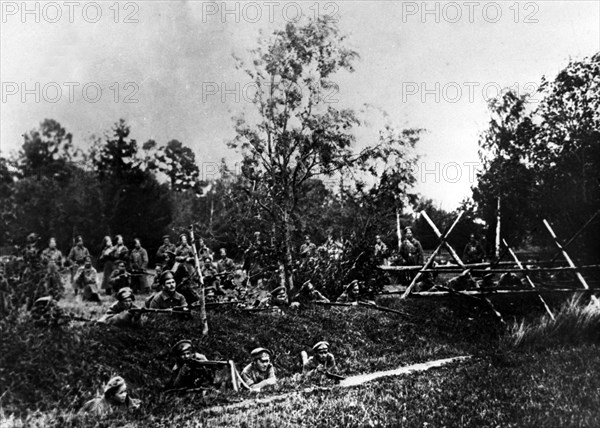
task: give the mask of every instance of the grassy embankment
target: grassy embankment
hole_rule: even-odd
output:
[[[374,311],[366,308],[332,309],[317,307],[276,315],[235,311],[209,313],[212,334],[206,339],[200,339],[197,322],[181,322],[167,318],[155,319],[138,329],[116,329],[108,326],[79,324],[64,329],[46,329],[26,324],[3,328],[0,355],[3,416],[16,415],[13,425],[23,421],[41,426],[124,426],[271,426],[275,427],[310,426],[596,426],[600,425],[600,375],[596,369],[600,361],[599,348],[591,336],[582,337],[583,343],[557,344],[561,340],[516,348],[503,336],[504,330],[486,306],[473,306],[473,302],[453,299],[400,301],[388,298],[378,303],[404,311],[406,316]],[[308,349],[317,340],[329,340],[343,375],[365,373],[459,355],[474,355],[472,360],[455,365],[400,377],[384,379],[342,390],[329,383],[330,389],[293,393],[286,398],[266,404],[250,404],[242,408],[225,407],[252,396],[247,393],[203,397],[197,394],[166,395],[159,392],[172,362],[168,353],[169,346],[183,337],[193,339],[202,351],[211,359],[234,359],[240,369],[248,361],[247,352],[259,344],[275,351],[275,365],[282,380],[274,394],[299,390],[307,386],[294,383],[290,377],[300,370],[299,351]],[[118,413],[99,420],[92,420],[73,415],[71,411],[80,407],[113,373],[126,377],[135,396],[144,400],[141,409],[134,413]],[[530,320],[543,313],[534,296],[516,302],[497,296],[494,301],[507,320],[520,320],[525,313]],[[87,314],[94,305],[75,307]]]

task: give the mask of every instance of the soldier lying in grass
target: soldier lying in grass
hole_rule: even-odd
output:
[[[259,392],[262,390],[270,387],[276,385],[277,381],[274,368],[271,362],[272,352],[265,348],[256,348],[250,352],[252,363],[248,364],[242,371],[241,376],[244,382],[249,386],[252,391]]]
[[[139,309],[134,303],[135,297],[131,288],[126,287],[119,290],[116,295],[117,301],[110,306],[106,314],[99,319],[98,322],[105,323],[117,326],[132,326],[140,324],[141,316],[140,312],[131,311],[131,309]]]
[[[199,367],[191,363],[194,361],[207,361],[206,356],[194,350],[191,340],[181,340],[172,347],[172,352],[176,358],[176,362],[172,369],[172,375],[166,386],[167,389],[180,388],[195,388],[203,386],[209,386],[211,382],[211,374],[203,367]]]
[[[140,404],[140,400],[134,399],[129,396],[125,380],[119,376],[114,376],[104,387],[103,395],[90,400],[86,402],[79,412],[80,414],[89,413],[96,416],[103,416],[116,411],[131,410],[139,408]]]
[[[329,352],[329,343],[325,341],[320,341],[312,347],[313,354],[309,359],[305,351],[301,353],[303,365],[303,377],[308,378],[320,378],[336,370],[336,365],[335,358],[332,353]]]

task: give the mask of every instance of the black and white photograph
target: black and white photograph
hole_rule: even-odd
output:
[[[600,427],[600,0],[400,1],[365,0],[229,1],[170,0],[0,0],[0,428],[389,427]]]

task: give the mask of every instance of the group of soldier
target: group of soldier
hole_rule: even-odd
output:
[[[232,361],[210,361],[206,356],[195,349],[191,340],[185,339],[177,342],[171,349],[174,361],[170,376],[164,387],[164,392],[177,391],[223,391],[231,387],[238,391],[238,387],[253,392],[259,392],[267,390],[277,385],[278,379],[273,362],[273,352],[266,348],[259,347],[252,350],[249,355],[250,362],[239,373]],[[116,411],[135,410],[141,405],[140,400],[132,398],[129,394],[126,381],[120,376],[113,376],[104,387],[102,394],[86,402],[80,410],[81,415],[86,413],[98,416],[105,415]],[[329,350],[330,346],[327,341],[320,341],[312,347],[312,354],[309,358],[305,350],[300,353],[302,364],[302,373],[293,379],[304,381],[315,381],[320,382],[326,379],[340,380],[344,378],[334,373],[337,369],[335,358]]]

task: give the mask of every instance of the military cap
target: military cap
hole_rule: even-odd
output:
[[[167,235],[163,235],[162,237],[163,241],[165,239],[170,239],[170,235],[166,234]]]
[[[325,341],[321,341],[317,343],[312,348],[314,352],[318,352],[318,351],[323,349],[327,351],[329,347],[329,343]]]
[[[188,238],[188,236],[186,232],[183,232],[179,234],[179,238],[186,236],[184,237]]]
[[[132,289],[128,287],[124,287],[119,290],[116,295],[116,298],[121,301],[129,297],[135,300],[135,297]]]
[[[35,233],[30,233],[27,237],[27,242],[29,243],[33,243],[39,240],[39,236]]]
[[[174,353],[180,354],[185,351],[192,348],[193,346],[191,341],[186,339],[185,339],[178,342],[171,348]]]
[[[104,392],[105,394],[110,390],[114,388],[119,388],[125,385],[126,385],[126,383],[124,379],[120,376],[114,376],[108,381],[104,387]]]
[[[263,353],[267,353],[271,358],[272,356],[272,352],[269,350],[268,349],[259,347],[254,349],[250,352],[251,357],[255,360],[256,359]]]
[[[169,270],[165,270],[165,271],[161,273],[160,280],[160,284],[164,284],[168,279],[174,279],[174,273]]]

